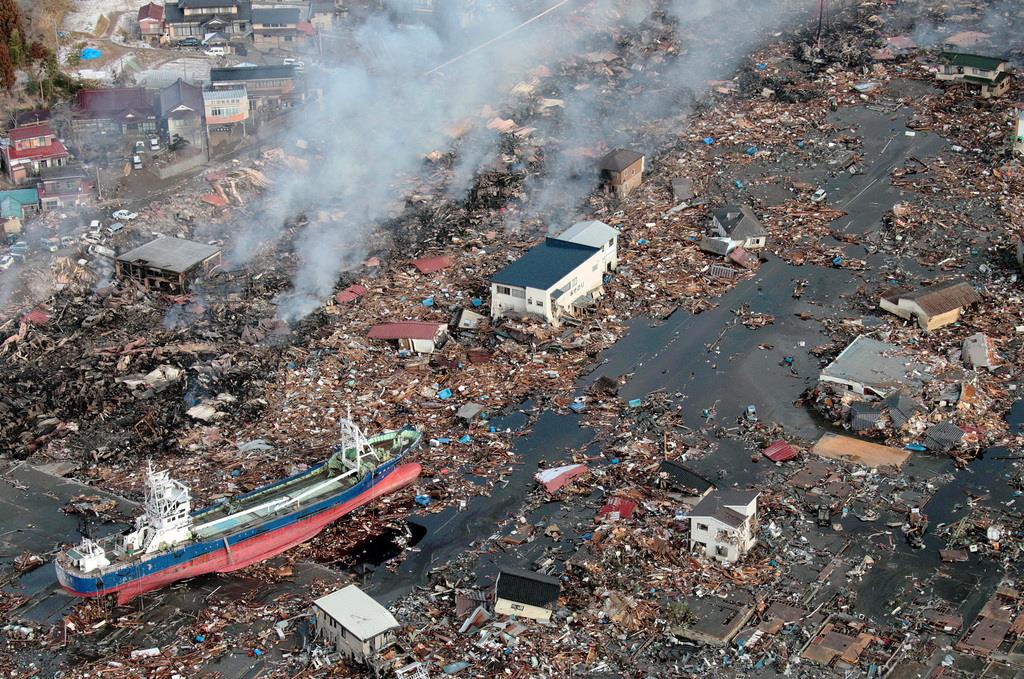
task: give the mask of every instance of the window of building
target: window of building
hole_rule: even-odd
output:
[[[697,523],[697,529],[700,531],[707,531],[709,530],[708,525],[700,523]]]
[[[501,294],[506,295],[510,295],[511,293],[511,289],[507,286],[500,286],[500,285],[496,287],[498,293]]]
[[[728,551],[727,547],[721,546],[716,546],[716,556],[728,557]]]

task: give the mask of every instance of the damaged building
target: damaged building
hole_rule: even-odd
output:
[[[164,237],[156,239],[122,254],[115,259],[115,270],[118,278],[136,280],[148,288],[170,292],[184,292],[196,280],[204,277],[221,264],[221,249],[215,246],[173,237]]]

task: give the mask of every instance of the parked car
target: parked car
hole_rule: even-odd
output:
[[[50,252],[57,252],[60,248],[60,239],[56,237],[49,237],[41,239],[41,244],[44,249]]]
[[[202,44],[199,39],[195,37],[187,37],[178,41],[177,44],[178,47],[198,47]]]
[[[61,247],[71,247],[75,245],[77,241],[73,236],[64,236],[60,237]]]
[[[818,188],[811,197],[810,200],[815,203],[819,203],[823,201],[827,198],[827,194],[825,190],[821,188]]]
[[[141,156],[137,154],[132,156],[132,165],[134,169],[143,169],[143,162]]]
[[[134,153],[139,154],[144,153],[146,147],[145,142],[141,140],[137,140],[134,145]]]
[[[225,56],[227,53],[227,49],[222,46],[209,46],[204,50],[204,54],[208,56]]]
[[[745,412],[745,418],[749,421],[754,422],[758,421],[758,417],[756,407],[753,405],[747,405]]]
[[[101,234],[97,232],[89,232],[82,235],[80,240],[84,243],[89,244],[97,244],[102,243],[103,239]]]
[[[138,216],[138,214],[127,210],[118,210],[112,213],[112,217],[117,220],[124,221],[130,221],[136,219]]]
[[[28,244],[23,240],[17,240],[10,248],[11,254],[24,256],[28,251]]]
[[[150,145],[150,150],[155,152],[160,150],[160,141],[158,137],[153,137],[149,139]]]
[[[0,270],[6,270],[13,266],[15,262],[15,258],[11,255],[4,255],[0,257]]]
[[[118,222],[115,222],[106,227],[106,231],[109,236],[113,236],[118,233],[124,229],[124,225]]]

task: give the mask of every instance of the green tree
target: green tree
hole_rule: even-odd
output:
[[[8,45],[11,61],[15,67],[19,67],[23,65],[25,56],[24,41],[21,32],[15,28],[8,38]]]

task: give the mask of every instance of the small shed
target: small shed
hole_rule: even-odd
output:
[[[560,592],[560,581],[556,578],[517,568],[501,568],[495,586],[496,595],[495,610],[496,614],[513,615],[538,620],[545,622],[549,621],[554,607],[557,603]]]
[[[396,341],[400,349],[410,350],[419,353],[431,353],[442,346],[447,338],[447,324],[432,322],[407,321],[381,324],[371,327],[367,338]]]
[[[400,626],[389,610],[353,584],[313,601],[313,608],[317,635],[334,645],[336,651],[347,657],[362,661],[372,657],[395,642],[394,630]]]

